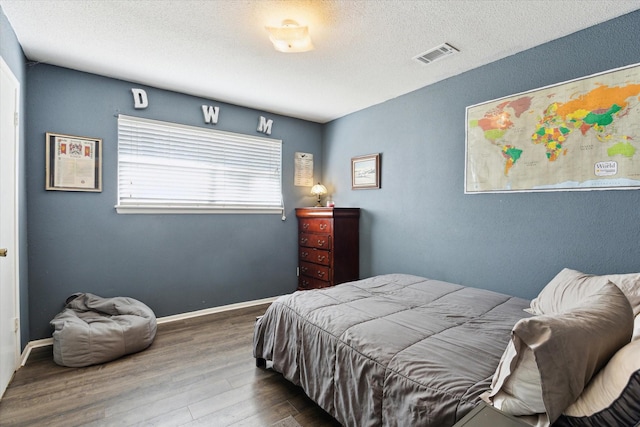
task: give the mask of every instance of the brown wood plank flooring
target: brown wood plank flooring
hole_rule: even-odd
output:
[[[156,340],[147,350],[104,364],[81,368],[60,367],[53,362],[51,346],[34,350],[25,366],[18,370],[0,402],[0,426],[270,426],[292,416],[302,427],[340,426],[337,422],[308,398],[300,388],[293,385],[275,371],[256,368],[252,353],[253,326],[256,316],[264,314],[268,304],[158,325]]]

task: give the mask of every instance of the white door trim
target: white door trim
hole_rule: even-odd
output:
[[[20,196],[19,193],[20,182],[19,177],[20,175],[19,170],[20,148],[19,140],[20,128],[19,124],[20,118],[18,113],[20,110],[20,83],[2,57],[0,55],[0,71],[13,82],[15,89],[14,121],[15,131],[13,146],[14,155],[13,158],[13,220],[14,224],[13,245],[7,248],[12,254],[13,263],[14,309],[14,324],[16,340],[15,341],[14,372],[19,368],[20,360],[21,335],[20,330],[20,285],[20,255],[19,209]],[[0,389],[0,397],[4,393],[4,389]]]

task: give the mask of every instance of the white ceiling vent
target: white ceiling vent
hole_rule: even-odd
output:
[[[444,42],[442,45],[436,47],[413,58],[417,61],[423,64],[428,64],[445,57],[450,56],[460,51],[452,46]]]

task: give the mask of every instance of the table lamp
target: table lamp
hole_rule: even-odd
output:
[[[316,207],[322,207],[321,200],[321,196],[327,194],[327,190],[325,186],[324,186],[318,182],[318,184],[314,185],[311,189],[311,194],[315,196],[317,196],[317,202]]]

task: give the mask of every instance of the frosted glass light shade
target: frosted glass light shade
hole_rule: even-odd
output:
[[[304,52],[309,51],[314,49],[307,26],[300,26],[296,21],[290,20],[284,20],[281,27],[265,27],[270,35],[270,39],[274,47],[278,51],[288,53]]]

